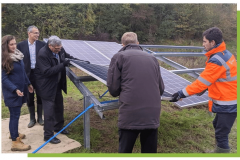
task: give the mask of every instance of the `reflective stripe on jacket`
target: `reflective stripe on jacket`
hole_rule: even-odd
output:
[[[204,55],[208,57],[206,62],[206,66],[204,70],[200,75],[197,80],[192,83],[192,84],[187,86],[182,92],[185,96],[190,96],[194,94],[199,93],[207,89],[208,89],[208,95],[210,99],[209,102],[209,111],[214,112],[221,112],[228,113],[237,112],[237,65],[235,57],[227,50],[226,51],[226,46],[224,42],[220,43],[222,44],[217,45],[211,50]]]

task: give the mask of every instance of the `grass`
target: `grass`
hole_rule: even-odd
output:
[[[212,124],[214,117],[210,116],[208,112],[207,105],[202,105],[184,109],[180,109],[169,102],[162,102],[162,108],[160,120],[160,126],[158,129],[158,153],[205,153],[206,151],[213,150],[215,145],[214,130]],[[84,147],[76,148],[67,152],[68,153],[118,153],[118,129],[117,124],[118,114],[118,110],[109,110],[104,113],[106,119],[101,119],[95,111],[94,109],[90,109],[90,134],[91,140],[90,142],[91,150],[84,149]],[[64,109],[65,125],[69,123],[73,119],[81,112],[83,111],[83,95],[77,89],[72,82],[68,79],[67,83],[68,89],[68,94],[63,94],[64,98]],[[83,130],[83,115],[71,125],[67,129],[71,132],[68,136],[84,145]],[[93,82],[83,82],[93,94],[96,97],[103,94],[108,88],[99,81],[95,81]],[[229,135],[229,143],[232,149],[231,153],[237,153],[237,120],[233,126],[230,134]],[[2,118],[5,118],[9,117],[9,111],[2,100]],[[140,153],[141,148],[139,138],[138,138],[133,149],[133,153]],[[115,99],[107,93],[103,99],[97,99],[100,101],[110,100]],[[86,74],[75,68],[72,68],[76,75],[86,75]],[[29,114],[25,104],[22,108],[21,114]],[[194,81],[187,75],[182,76],[192,81]],[[190,63],[185,66],[190,68]],[[168,69],[168,65],[162,66]]]

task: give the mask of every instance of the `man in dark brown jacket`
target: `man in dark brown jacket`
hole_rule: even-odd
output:
[[[161,96],[164,91],[164,84],[160,72],[160,68],[157,59],[153,56],[143,51],[143,50],[139,45],[136,34],[132,32],[126,32],[122,37],[122,42],[123,48],[116,54],[112,57],[108,72],[107,84],[110,94],[115,97],[119,95],[119,100],[120,104],[118,121],[119,135],[119,153],[131,153],[137,137],[140,133],[141,149],[142,153],[157,153],[157,146],[158,128],[160,124]]]

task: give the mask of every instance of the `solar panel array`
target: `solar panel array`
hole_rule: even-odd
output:
[[[107,77],[107,72],[108,68],[104,66],[110,65],[110,61],[114,54],[118,52],[122,47],[121,45],[114,42],[83,41],[79,40],[62,40],[63,46],[67,53],[68,53],[74,57],[83,60],[91,62],[91,64],[87,64],[79,61],[72,61],[71,63],[75,66],[97,79],[106,85]],[[161,72],[165,86],[165,91],[164,95],[170,96],[176,92],[184,88],[191,83],[183,78],[173,73],[172,73],[161,67],[160,68]],[[179,107],[183,108],[184,107],[188,107],[201,104],[204,104],[208,102],[208,97],[206,93],[201,96],[193,96],[185,98],[181,101],[174,103]]]

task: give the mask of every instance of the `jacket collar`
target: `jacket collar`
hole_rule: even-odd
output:
[[[208,57],[208,58],[212,55],[219,52],[224,52],[222,51],[226,50],[226,45],[224,41],[223,42],[215,46],[214,47],[214,48],[209,51],[204,55]]]
[[[47,55],[52,58],[56,58],[53,54],[53,53],[50,49],[48,45],[48,44],[45,46],[47,51]]]
[[[137,44],[129,44],[127,45],[122,48],[121,48],[119,52],[122,51],[132,49],[136,49],[143,50],[142,47]]]

